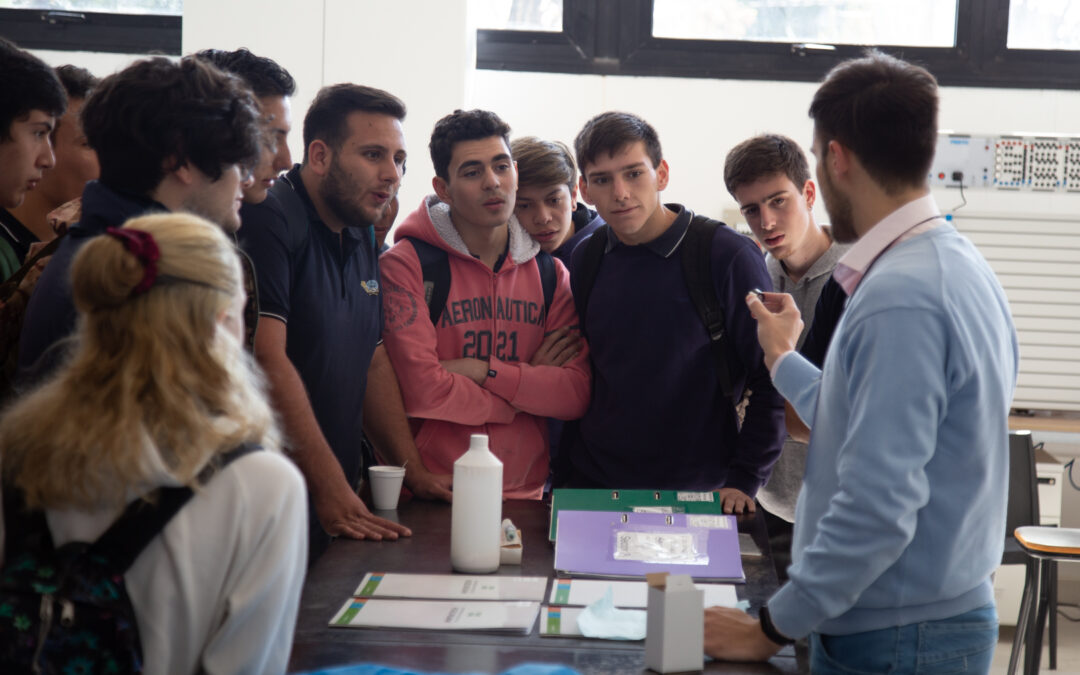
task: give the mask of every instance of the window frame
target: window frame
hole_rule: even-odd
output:
[[[563,32],[554,32],[481,29],[477,31],[476,68],[481,69],[615,75],[795,81],[820,81],[828,70],[844,60],[862,55],[866,45],[836,45],[829,51],[803,47],[796,43],[778,42],[670,39],[652,37],[653,0],[563,0]],[[1080,66],[1080,51],[1006,49],[1009,0],[957,0],[956,44],[952,47],[876,46],[883,51],[926,66],[945,86],[1080,89],[1080,78],[1074,76]]]
[[[23,49],[35,49],[119,53],[180,55],[181,49],[182,17],[173,15],[144,15],[58,10],[11,8],[0,8],[0,35],[15,42]]]

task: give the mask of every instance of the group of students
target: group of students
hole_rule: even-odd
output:
[[[452,500],[452,466],[472,433],[485,433],[504,466],[504,496],[539,499],[547,486],[717,490],[726,513],[767,509],[784,586],[757,619],[713,608],[706,615],[706,649],[719,658],[766,659],[792,639],[812,635],[814,671],[866,665],[861,658],[883,658],[875,633],[942,621],[981,628],[960,659],[979,672],[993,616],[987,579],[1000,556],[1006,412],[1015,380],[1016,340],[1003,296],[984,261],[939,215],[925,183],[936,135],[937,83],[923,69],[876,53],[830,72],[814,100],[816,185],[802,150],[784,135],[759,135],[730,150],[722,177],[758,241],[662,196],[671,176],[655,128],[633,113],[605,112],[587,121],[570,148],[534,137],[510,138],[510,126],[489,110],[456,111],[437,122],[430,138],[434,192],[403,218],[390,248],[383,240],[399,209],[397,194],[406,165],[405,103],[386,91],[349,83],[320,89],[303,119],[303,158],[294,166],[287,146],[295,82],[277,63],[249,52],[208,50],[179,60],[148,58],[94,84],[78,117],[101,171],[81,192],[81,209],[48,260],[20,278],[1,310],[20,319],[12,401],[0,421],[4,509],[44,510],[53,542],[96,539],[128,504],[163,486],[200,486],[125,573],[149,672],[271,672],[285,670],[303,572],[335,535],[378,540],[410,535],[409,528],[371,513],[358,494],[366,442],[379,461],[406,466],[405,487],[418,498]],[[0,212],[4,223],[21,221],[17,207],[62,165],[49,140],[76,105],[44,63],[0,40],[0,89],[11,93],[0,116]],[[50,239],[39,209],[23,229],[5,228],[16,266],[32,255],[27,242]],[[811,210],[821,189],[832,227],[816,224]],[[904,658],[936,658],[942,647],[918,643]],[[254,443],[266,450],[219,461]]]

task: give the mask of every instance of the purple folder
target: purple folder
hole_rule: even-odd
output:
[[[559,512],[555,548],[555,568],[558,573],[586,577],[644,578],[645,574],[653,572],[688,574],[696,581],[731,582],[741,583],[745,581],[740,554],[736,521],[733,516],[677,513],[648,513],[564,510]]]

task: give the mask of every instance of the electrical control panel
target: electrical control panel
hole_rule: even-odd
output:
[[[934,161],[929,178],[932,187],[990,188],[996,176],[994,167],[995,151],[995,140],[989,137],[954,134],[940,134],[938,141]]]
[[[1063,136],[1007,135],[989,136],[943,133],[939,135],[935,157],[929,176],[930,186],[1038,192],[1080,192],[1080,136]]]
[[[1077,140],[1065,146],[1063,153],[1063,185],[1066,190],[1070,192],[1080,192],[1080,139]]]
[[[1063,171],[1064,167],[1064,149],[1067,144],[1056,138],[1036,138],[1027,143],[1026,179],[1032,190],[1051,191],[1061,188],[1064,183]]]
[[[996,140],[994,155],[994,174],[993,185],[998,188],[1005,189],[1021,189],[1024,185],[1026,169],[1027,149],[1024,139],[1016,137],[1001,137]]]

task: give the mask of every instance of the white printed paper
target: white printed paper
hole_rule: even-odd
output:
[[[682,502],[714,502],[715,498],[715,493],[710,491],[704,492],[679,491],[675,493],[677,501]]]
[[[546,577],[528,577],[492,575],[433,575],[376,572],[366,574],[354,593],[354,596],[386,598],[390,597],[459,600],[528,600],[540,602],[543,598],[547,585]]]
[[[584,637],[578,626],[578,620],[585,607],[546,607],[541,608],[540,619],[540,636]]]
[[[368,598],[350,598],[329,623],[330,627],[380,628],[461,631],[530,632],[538,614],[540,605],[535,602],[516,602],[409,600],[399,600]]]
[[[608,588],[613,589],[613,602],[616,607],[625,608],[647,608],[648,586],[646,581],[617,581],[561,578],[554,581],[549,598],[549,604],[556,606],[566,605],[577,606],[589,605],[602,597]],[[725,584],[706,584],[696,583],[695,587],[704,592],[704,603],[706,607],[713,606],[735,607],[738,601],[735,586]]]
[[[686,523],[687,527],[696,527],[710,529],[722,529],[727,530],[731,529],[732,524],[732,520],[730,516],[710,514],[688,514],[686,518]]]

